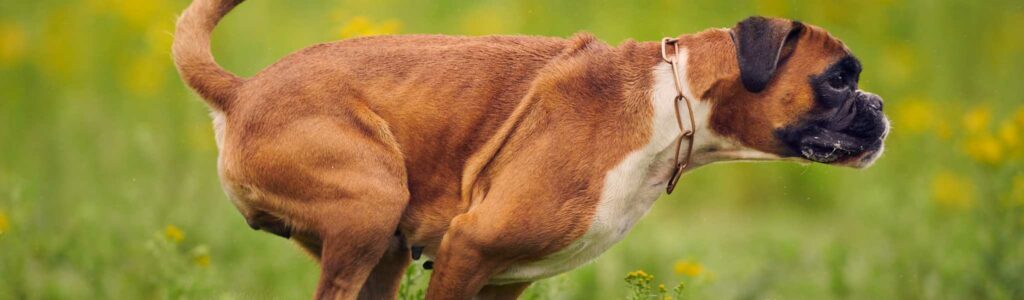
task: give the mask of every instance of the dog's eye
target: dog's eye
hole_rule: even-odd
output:
[[[837,75],[832,77],[831,77],[828,82],[829,85],[833,88],[839,90],[844,89],[846,86],[846,82],[845,78],[841,75]]]

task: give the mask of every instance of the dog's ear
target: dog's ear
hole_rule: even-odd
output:
[[[742,85],[749,91],[755,93],[763,91],[767,86],[779,65],[794,51],[797,40],[804,27],[799,21],[794,21],[754,16],[741,21],[730,31],[736,50]]]

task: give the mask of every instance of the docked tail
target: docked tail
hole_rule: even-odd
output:
[[[173,44],[173,56],[178,70],[184,81],[200,95],[214,110],[223,111],[229,109],[243,79],[223,69],[215,61],[210,50],[210,39],[211,33],[218,21],[234,7],[245,0],[194,0],[181,16],[178,21]]]

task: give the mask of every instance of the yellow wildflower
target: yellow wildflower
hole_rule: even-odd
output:
[[[991,135],[987,134],[984,134],[972,137],[967,140],[964,145],[964,152],[971,158],[978,162],[994,165],[998,164],[1003,161],[1005,154],[1003,147],[998,139]]]
[[[367,17],[358,16],[351,19],[339,29],[340,36],[343,38],[347,38],[363,36],[383,35],[399,33],[402,25],[400,21],[392,19],[383,21],[379,23],[375,23]]]
[[[642,270],[638,270],[630,273],[628,274],[633,277],[646,278],[653,277],[653,275],[651,275]]]
[[[0,210],[0,235],[4,234],[8,230],[10,225],[9,222],[8,217],[5,211],[4,210]]]
[[[992,119],[992,112],[990,107],[986,106],[979,106],[972,109],[964,115],[963,122],[964,126],[968,133],[973,134],[978,134],[987,130]]]
[[[663,293],[667,292],[667,289],[665,285],[663,284],[659,284],[658,286],[659,292]]]
[[[1020,132],[1018,128],[1015,123],[1008,120],[1002,123],[999,128],[998,133],[999,138],[1003,145],[1005,145],[1008,151],[1012,152],[1016,149],[1018,149],[1021,144],[1020,136]]]
[[[642,282],[649,282],[653,280],[654,276],[647,273],[642,270],[637,270],[627,274],[627,281],[632,279],[636,279]]]
[[[167,225],[164,231],[164,235],[170,240],[175,241],[173,242],[179,243],[185,239],[185,235],[183,231],[177,227],[173,225]]]
[[[674,265],[674,270],[676,274],[689,276],[694,277],[698,276],[705,271],[704,270],[703,266],[698,263],[688,260],[679,260]]]
[[[208,247],[204,245],[199,245],[192,249],[191,252],[192,262],[196,265],[200,267],[205,267],[209,266],[211,262],[211,258]]]
[[[202,267],[206,267],[210,265],[211,259],[209,255],[207,254],[199,254],[201,255],[197,255],[193,258],[193,262],[198,266]]]
[[[17,61],[23,57],[24,55],[27,43],[23,28],[13,23],[9,23],[5,24],[0,24],[0,65],[7,65]]]
[[[950,171],[941,171],[934,178],[932,184],[933,201],[944,208],[957,209],[966,209],[971,207],[974,202],[973,194],[974,188],[973,184],[970,180]]]

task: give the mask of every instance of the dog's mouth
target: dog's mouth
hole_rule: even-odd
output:
[[[867,167],[874,163],[882,154],[884,147],[884,141],[890,130],[889,122],[879,109],[870,109],[863,107],[859,109],[853,109],[821,119],[806,121],[797,126],[788,127],[777,131],[777,135],[792,152],[791,156],[796,156],[809,161],[833,165],[861,168]]]
[[[858,141],[839,134],[808,137],[799,147],[800,156],[807,160],[820,163],[858,168],[865,168],[873,164],[881,155],[884,150],[884,135],[871,142]]]

